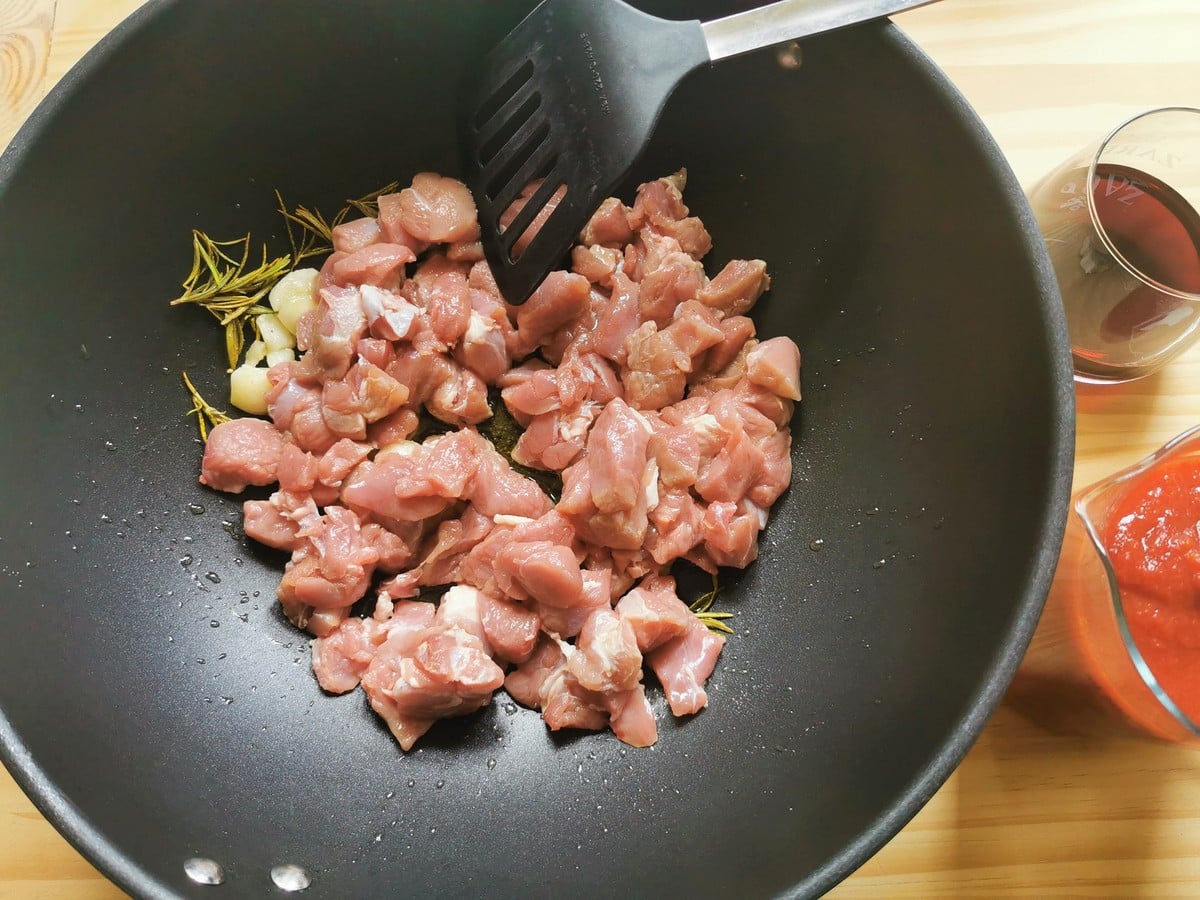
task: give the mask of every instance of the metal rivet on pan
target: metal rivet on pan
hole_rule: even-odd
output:
[[[302,867],[292,864],[287,864],[273,867],[270,873],[273,883],[282,890],[289,892],[303,891],[311,885],[311,878]]]
[[[800,43],[793,41],[781,46],[777,52],[777,60],[779,65],[785,69],[795,69],[799,67],[802,59]]]
[[[196,857],[187,859],[183,866],[185,873],[190,880],[198,884],[207,885],[221,885],[224,881],[224,873],[221,865],[212,859]]]

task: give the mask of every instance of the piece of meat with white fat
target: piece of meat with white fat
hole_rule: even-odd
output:
[[[580,243],[587,246],[596,245],[618,248],[628,244],[633,237],[633,232],[629,222],[630,211],[618,198],[608,198],[603,201],[584,227],[580,236]]]
[[[378,220],[373,217],[362,217],[357,219],[341,223],[333,227],[331,232],[333,249],[347,254],[351,254],[379,241],[381,237],[381,231]]]
[[[632,690],[602,694],[602,702],[609,715],[609,726],[616,737],[624,743],[637,748],[646,748],[656,743],[658,737],[657,724],[653,711],[645,694],[644,685],[639,683]]]
[[[386,622],[386,636],[361,677],[361,684],[374,711],[383,719],[401,747],[407,752],[432,724],[435,718],[402,715],[388,692],[395,683],[400,663],[414,651],[432,624],[435,613],[433,604],[411,601],[394,603],[391,617]]]
[[[414,261],[416,257],[411,248],[402,244],[374,243],[334,260],[332,271],[334,283],[340,285],[371,285],[383,288],[394,289],[403,284],[406,264]]]
[[[447,628],[458,628],[473,636],[490,657],[493,653],[482,619],[481,594],[475,587],[457,584],[450,587],[443,595],[439,602],[435,622]]]
[[[271,423],[252,418],[242,418],[223,422],[214,427],[208,436],[201,465],[200,483],[215,489],[231,493],[241,493],[246,487],[267,485],[276,481],[279,462],[284,445],[284,437]]]
[[[506,352],[511,360],[524,355],[520,350],[520,339],[517,329],[509,315],[509,308],[500,294],[499,289],[485,261],[478,261],[471,266],[468,277],[472,310],[491,322],[499,329],[504,339]]]
[[[646,655],[647,662],[664,688],[671,711],[677,717],[696,713],[707,705],[708,697],[704,687],[712,673],[725,642],[725,638],[712,632],[700,620],[693,616],[686,633],[671,640]]]
[[[639,651],[646,653],[673,639],[685,634],[695,616],[677,595],[675,579],[668,576],[647,576],[640,585],[622,597],[615,606],[616,613],[631,626]]]
[[[428,411],[438,419],[452,425],[475,425],[491,417],[492,413],[488,400],[486,383],[473,371],[461,366],[452,359],[447,359],[451,373],[434,391],[425,404]]]
[[[633,509],[643,492],[643,476],[646,468],[647,448],[650,434],[645,419],[637,414],[622,400],[618,398],[609,403],[599,415],[589,435],[587,443],[591,499],[600,513],[611,513]]]
[[[533,351],[552,334],[582,314],[587,309],[590,286],[588,280],[582,276],[564,271],[554,271],[547,276],[529,298],[520,306],[516,308],[515,318],[523,356]]]
[[[594,610],[584,624],[574,648],[567,652],[567,667],[583,688],[600,693],[632,690],[642,677],[642,656],[632,624],[608,607]]]
[[[433,715],[439,718],[469,714],[487,705],[493,692],[502,686],[505,672],[492,660],[479,638],[460,628],[452,627],[441,630],[435,628],[417,648],[412,658],[413,664],[393,686],[390,692],[401,714],[420,716]]]
[[[540,631],[541,621],[536,613],[521,604],[480,592],[478,602],[483,630],[495,656],[505,662],[519,664],[529,659],[534,651]]]
[[[359,298],[369,332],[374,338],[388,342],[396,342],[408,338],[420,327],[420,310],[400,294],[371,285],[363,285],[359,292]],[[358,346],[361,355],[362,341]],[[389,362],[381,368],[387,368]]]
[[[546,541],[513,541],[501,547],[493,562],[493,575],[497,585],[504,594],[517,600],[531,599],[541,604],[559,607],[572,607],[578,605],[582,596],[583,586],[579,564],[572,550],[568,547]]]
[[[304,630],[317,637],[329,635],[345,621],[349,614],[349,608],[315,608],[299,601],[280,599],[280,610],[288,620],[299,629]]]
[[[561,667],[563,660],[563,655],[558,642],[543,633],[538,638],[530,656],[507,674],[504,685],[505,689],[514,700],[524,706],[535,709],[540,707],[540,699],[542,686],[550,675]]]
[[[298,542],[278,589],[278,595],[281,600],[319,608],[340,608],[350,606],[365,594],[379,556],[379,550],[364,538],[360,521],[349,509],[330,505],[318,516],[309,515],[300,521],[297,533]]]
[[[594,610],[610,608],[612,600],[612,572],[608,569],[582,568],[581,572],[582,592],[575,605],[567,607],[543,603],[531,603],[539,616],[542,630],[551,635],[565,639],[576,638]]]
[[[602,408],[601,404],[587,400],[571,411],[555,411],[534,417],[528,424],[512,450],[512,459],[523,465],[553,471],[561,471],[573,463],[585,450],[587,437],[592,425]]]
[[[468,188],[458,180],[429,172],[422,172],[415,176],[410,187],[399,192],[397,203],[399,215],[399,223],[407,233],[422,241],[444,243],[477,240],[480,235],[475,204]]]
[[[380,452],[373,461],[359,464],[346,480],[342,489],[342,499],[349,507],[366,511],[388,519],[410,522],[426,519],[441,513],[454,501],[467,496],[474,482],[480,459],[488,449],[478,436],[466,431],[457,431],[429,440],[424,445],[410,444],[406,452]]]
[[[322,410],[327,427],[335,433],[360,440],[366,437],[366,426],[390,415],[402,407],[409,398],[408,390],[383,370],[360,357],[350,368],[343,380],[325,382],[322,389]]]
[[[469,313],[467,327],[458,345],[453,351],[454,359],[477,376],[487,386],[495,385],[512,364],[504,331],[496,320],[472,309]]]
[[[642,548],[648,527],[647,508],[647,490],[640,491],[634,505],[628,509],[604,513],[598,510],[592,498],[592,475],[586,457],[570,465],[562,474],[563,490],[556,508],[571,524],[582,538],[591,544],[616,550],[637,550]],[[644,482],[654,475],[653,467],[644,466],[635,476]]]
[[[575,539],[574,527],[562,516],[552,509],[537,518],[515,515],[498,514],[495,518],[495,526],[484,539],[471,549],[462,562],[459,572],[459,579],[486,592],[504,593],[497,588],[494,570],[496,558],[500,551],[511,543],[532,542],[543,542],[565,546],[570,546]]]
[[[668,236],[676,240],[682,250],[697,259],[702,258],[712,248],[712,240],[702,222],[696,217],[688,215],[689,211],[682,199],[682,190],[686,184],[687,170],[681,170],[673,175],[643,184],[639,187],[630,219],[635,226]]]
[[[701,303],[728,316],[743,315],[751,309],[760,297],[770,286],[770,278],[766,272],[766,263],[761,260],[732,260],[695,296]]]
[[[357,687],[361,678],[386,635],[379,623],[371,619],[352,618],[345,620],[329,634],[314,640],[312,647],[312,666],[322,690],[335,694],[347,693]]]
[[[480,513],[494,519],[498,516],[512,516],[530,519],[537,519],[549,512],[553,506],[552,502],[534,481],[515,471],[504,457],[485,443],[480,450],[476,475],[469,491],[463,498],[471,501]]]
[[[468,269],[464,264],[451,262],[444,255],[436,254],[425,260],[414,275],[416,305],[425,311],[434,334],[445,347],[454,347],[467,330],[470,323],[471,306],[470,291],[467,278]]]
[[[267,546],[290,552],[294,550],[299,540],[298,535],[301,520],[320,514],[310,495],[281,490],[273,493],[268,500],[248,500],[243,503],[243,530],[246,536]]]
[[[582,687],[563,661],[548,673],[542,682],[539,694],[539,703],[543,718],[550,730],[577,729],[594,731],[601,730],[608,725],[609,716],[604,706],[603,697]]]
[[[417,570],[419,583],[425,585],[441,585],[461,581],[461,567],[468,553],[488,535],[493,527],[492,519],[482,514],[472,505],[468,505],[460,518],[447,520],[440,523],[430,545],[421,559]]]
[[[419,622],[389,629],[387,638],[376,652],[362,677],[362,685],[373,708],[385,721],[404,750],[409,749],[437,718],[470,714],[490,702],[492,693],[504,683],[503,671],[492,661],[480,639],[456,622],[446,622],[447,614],[433,615],[430,604],[396,604],[397,612],[415,606],[430,606],[429,617]]]
[[[363,310],[358,287],[329,287],[320,289],[316,326],[313,337],[313,344],[308,354],[319,369],[322,380],[339,379],[345,375],[355,357],[356,343],[366,334],[367,322]]]
[[[777,337],[759,343],[748,354],[746,360],[746,377],[752,383],[761,386],[782,397],[798,402],[801,398],[799,377],[801,361],[799,349],[791,339],[786,337]]]

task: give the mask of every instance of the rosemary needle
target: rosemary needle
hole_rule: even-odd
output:
[[[723,620],[732,618],[733,613],[728,612],[712,611],[711,609],[719,591],[717,575],[713,573],[712,580],[712,589],[692,603],[689,608],[710,630],[730,634],[736,633]]]
[[[229,416],[223,411],[217,409],[207,402],[195,387],[184,370],[181,375],[185,386],[194,403],[193,408],[186,415],[196,415],[201,440],[206,442],[209,428],[230,420]]]

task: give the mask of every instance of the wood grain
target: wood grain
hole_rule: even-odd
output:
[[[1121,735],[1081,736],[1035,724],[1006,702],[948,783],[892,842],[832,893],[837,898],[1200,896],[1200,750]],[[947,0],[897,17],[897,21],[948,73],[982,117],[1026,187],[1075,150],[1138,110],[1158,105],[1200,103],[1200,9],[1195,0]],[[1200,347],[1155,376],[1124,387],[1080,388],[1076,482],[1086,485],[1139,457],[1200,420]],[[108,898],[122,896],[55,834],[5,774],[0,771],[0,898]],[[21,98],[37,97],[136,5],[138,0],[59,0],[53,19],[43,11],[53,3],[0,0],[0,46],[8,47],[15,32],[44,50],[13,55],[20,67],[10,74],[5,54],[0,85],[19,85]],[[13,117],[28,113],[29,98],[14,112],[0,113],[0,144]]]
[[[7,144],[17,129],[41,98],[45,89],[45,78],[55,20],[55,0],[0,0],[0,146]]]

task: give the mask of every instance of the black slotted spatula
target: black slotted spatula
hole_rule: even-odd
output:
[[[632,167],[647,144],[663,106],[679,81],[695,67],[783,41],[809,36],[924,5],[934,0],[785,0],[709,22],[667,20],[651,16],[617,0],[544,0],[483,59],[475,91],[463,106],[460,125],[465,176],[478,205],[484,250],[498,285],[509,303],[522,303],[550,271],[558,265],[596,208]],[[540,225],[531,239],[517,243],[533,223]],[[526,201],[516,214],[505,214],[522,196]]]

